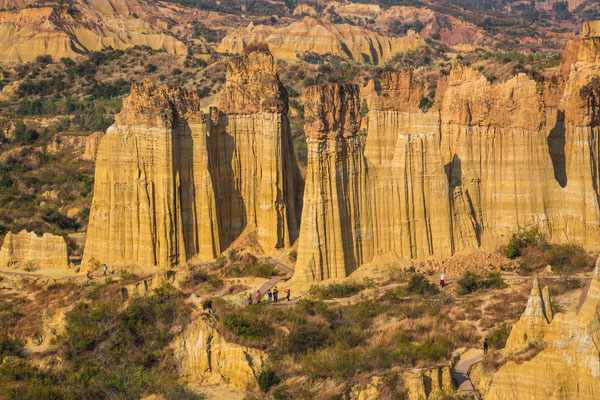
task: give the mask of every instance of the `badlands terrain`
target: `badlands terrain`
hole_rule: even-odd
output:
[[[233,399],[391,400],[396,399],[591,400],[600,398],[600,7],[597,1],[420,0],[360,2],[203,0],[0,0],[0,287],[0,399]]]

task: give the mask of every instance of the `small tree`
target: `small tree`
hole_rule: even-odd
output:
[[[278,384],[280,381],[275,372],[272,368],[268,368],[262,371],[261,371],[258,377],[258,384],[260,389],[266,394],[270,389],[272,387]]]
[[[362,117],[364,118],[368,113],[369,111],[368,105],[366,99],[363,99],[360,112]]]

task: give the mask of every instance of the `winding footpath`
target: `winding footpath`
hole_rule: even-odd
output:
[[[481,350],[470,349],[464,354],[456,365],[452,373],[452,377],[456,383],[458,388],[461,393],[468,398],[479,400],[480,398],[471,381],[469,377],[469,371],[472,366],[482,360],[483,355]],[[476,353],[480,353],[477,356],[473,357],[470,356]]]

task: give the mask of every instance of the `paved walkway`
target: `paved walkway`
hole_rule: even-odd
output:
[[[33,273],[17,271],[12,271],[0,270],[0,274],[19,276],[23,276],[40,278],[57,279],[80,279],[88,277],[86,274],[75,275],[63,276],[55,276]],[[104,275],[101,273],[96,274],[91,274],[91,276],[95,278],[100,277],[117,277],[120,275],[114,274],[110,274]]]
[[[270,262],[274,267],[284,274],[284,275],[273,276],[271,279],[266,282],[258,289],[263,296],[264,296],[266,292],[274,287],[278,283],[282,281],[286,281],[290,279],[294,274],[294,270],[282,263],[274,259],[266,256],[263,260]],[[279,295],[281,299],[285,298],[285,293],[284,295],[283,290],[279,290]]]
[[[456,365],[452,374],[452,376],[456,383],[461,394],[474,399],[478,400],[480,399],[477,392],[473,386],[469,378],[469,368],[482,360],[482,350],[471,349],[464,354]],[[471,356],[477,353],[481,353],[473,358]]]

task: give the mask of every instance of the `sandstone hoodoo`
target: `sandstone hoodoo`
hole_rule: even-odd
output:
[[[69,265],[66,241],[62,236],[58,236],[48,233],[44,233],[43,236],[37,236],[35,232],[28,232],[24,230],[17,234],[10,232],[6,234],[0,253],[0,266],[4,268],[34,269],[45,268],[56,268],[67,269]]]
[[[246,230],[256,230],[259,244],[266,250],[289,246],[297,236],[299,208],[296,192],[303,186],[293,154],[287,117],[287,95],[277,76],[272,55],[256,51],[231,60],[227,74],[228,82],[222,96],[220,109],[212,108],[209,117],[201,113],[197,93],[173,86],[156,86],[150,83],[134,85],[113,125],[101,140],[97,156],[94,192],[84,254],[84,264],[93,259],[114,265],[169,266],[186,262],[189,258],[210,259],[215,257]]]
[[[585,301],[576,316],[570,317],[560,313],[556,314],[549,325],[538,331],[536,338],[541,345],[548,344],[543,350],[532,359],[520,364],[510,361],[495,374],[486,400],[531,399],[573,399],[590,400],[599,398],[600,387],[600,258],[596,264],[594,275]],[[539,307],[532,304],[538,302],[530,300],[527,309],[519,323],[532,317],[537,311],[538,319],[542,317]],[[515,343],[515,336],[520,336],[516,340],[520,341],[523,334],[523,326],[515,325],[509,339],[509,343]]]

